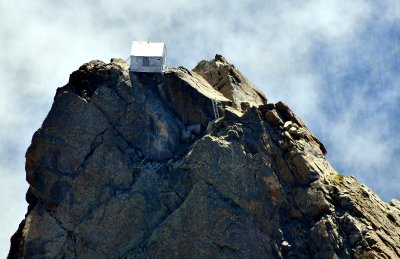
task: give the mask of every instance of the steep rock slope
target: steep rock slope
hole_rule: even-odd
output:
[[[394,200],[387,204],[354,178],[340,175],[326,162],[324,146],[284,103],[268,104],[266,99],[257,89],[220,55],[211,61],[203,61],[192,71],[182,68],[172,68],[162,75],[150,74],[130,74],[128,64],[116,58],[108,64],[98,61],[89,62],[71,74],[68,84],[58,89],[51,109],[41,128],[35,133],[26,155],[26,175],[30,186],[26,196],[29,206],[25,219],[11,240],[10,258],[310,258],[400,258],[400,201]],[[221,117],[215,121],[212,100],[217,100]]]
[[[266,104],[266,99],[262,92],[257,89],[235,66],[227,62],[225,58],[220,55],[216,55],[214,60],[206,61],[202,61],[192,70],[199,74],[212,85],[212,86],[226,97],[232,101],[232,106],[238,110],[244,111],[251,106],[257,107],[260,105]]]

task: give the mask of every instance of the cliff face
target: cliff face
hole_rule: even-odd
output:
[[[98,61],[89,62],[71,74],[68,84],[58,89],[51,109],[41,128],[35,133],[26,155],[26,175],[30,186],[26,196],[29,206],[26,217],[13,237],[9,258],[220,258],[359,258],[400,258],[400,202],[394,199],[388,204],[380,200],[374,193],[351,177],[340,176],[325,160],[325,147],[284,103],[268,104],[266,98],[232,65],[218,54],[214,60],[201,62],[192,72],[182,68],[171,68],[164,75],[146,74],[129,74],[128,64],[116,58],[108,64]],[[211,99],[218,100],[220,119],[215,120]]]

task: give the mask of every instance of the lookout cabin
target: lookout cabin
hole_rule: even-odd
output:
[[[167,50],[164,42],[159,42],[137,41],[133,41],[131,50],[130,59],[130,72],[153,73],[162,73],[166,68],[166,64]]]

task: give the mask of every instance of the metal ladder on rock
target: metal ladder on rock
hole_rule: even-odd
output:
[[[215,99],[212,99],[213,113],[214,111],[215,120],[219,118],[218,103]]]

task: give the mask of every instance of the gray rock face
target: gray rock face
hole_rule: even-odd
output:
[[[266,104],[267,101],[263,93],[256,88],[235,66],[227,62],[223,56],[217,54],[213,60],[209,61],[202,61],[192,70],[199,74],[213,86],[217,90],[223,94],[227,98],[232,101],[232,106],[238,110],[244,112],[250,107],[258,107],[259,105]]]
[[[10,258],[301,258],[400,258],[400,201],[394,200],[387,204],[354,178],[340,175],[326,162],[324,146],[307,128],[285,103],[266,104],[266,99],[231,65],[220,55],[213,60],[200,62],[194,71],[179,68],[169,69],[164,75],[148,74],[129,74],[128,64],[116,58],[108,64],[98,61],[89,62],[71,74],[68,84],[58,89],[51,109],[41,128],[35,133],[26,155],[26,175],[30,185],[26,198],[29,204],[25,219],[11,240]],[[215,121],[211,99],[218,100],[221,118]]]

